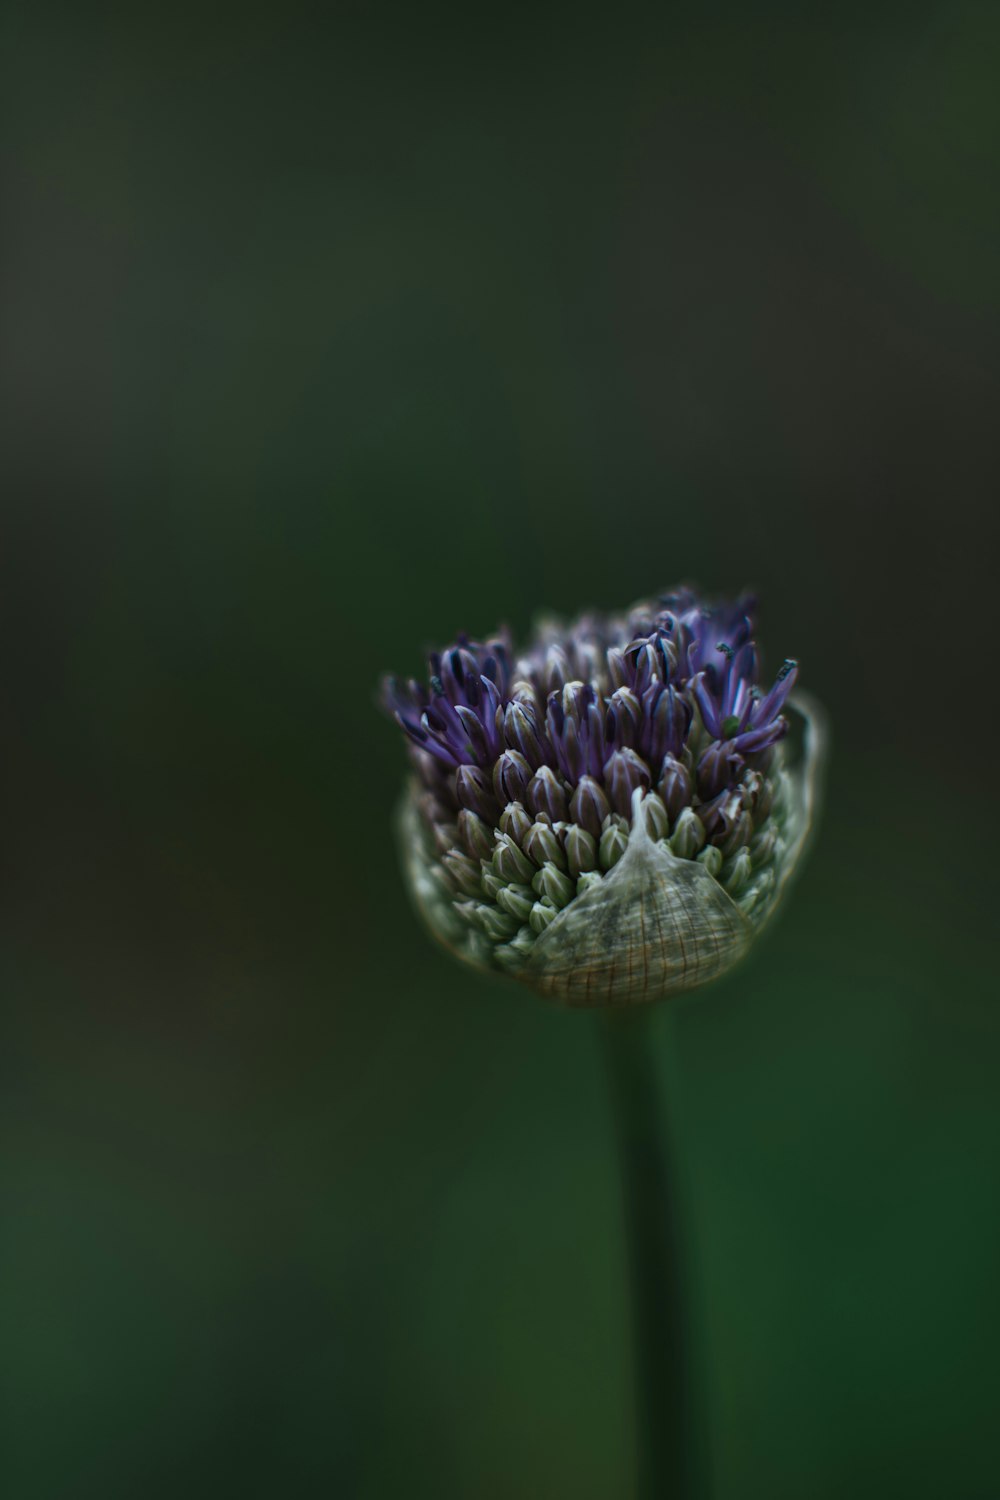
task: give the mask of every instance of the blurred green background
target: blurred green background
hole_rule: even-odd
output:
[[[389,829],[405,763],[397,734],[372,706],[379,673],[418,671],[424,647],[505,621],[522,636],[538,608],[614,607],[687,577],[713,592],[755,586],[770,663],[792,653],[832,716],[834,748],[822,834],[783,920],[736,976],[656,1017],[664,1085],[684,1178],[717,1499],[995,1498],[1000,1216],[994,801],[1000,245],[996,7],[840,5],[824,14],[764,3],[583,23],[567,11],[234,11],[5,7],[0,24],[3,130],[2,373],[6,810],[3,927],[0,1483],[9,1500],[168,1495],[628,1497],[633,1473],[631,1365],[615,1160],[594,1018],[550,1010],[516,988],[464,973],[424,939],[403,896]]]

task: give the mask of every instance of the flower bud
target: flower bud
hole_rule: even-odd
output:
[[[747,915],[758,915],[762,909],[766,909],[769,901],[773,900],[777,882],[774,869],[770,868],[757,875],[752,875],[750,882],[742,894],[736,897],[737,905]]]
[[[729,858],[741,847],[749,843],[753,830],[752,818],[746,810],[740,808],[728,822],[720,839],[717,834],[715,841],[721,846],[724,857]]]
[[[540,767],[533,777],[527,789],[526,804],[536,817],[544,812],[553,823],[568,818],[568,802],[562,783],[557,775],[550,766],[545,765]]]
[[[469,897],[480,897],[482,893],[481,880],[481,872],[479,864],[457,850],[451,850],[443,856],[442,863],[458,890]]]
[[[698,760],[696,777],[699,794],[706,802],[734,784],[741,772],[743,765],[742,758],[733,750],[732,745],[722,739],[712,742]]]
[[[434,825],[432,829],[432,838],[436,849],[441,856],[445,855],[459,843],[460,835],[457,823],[441,822]]]
[[[699,816],[690,807],[682,810],[678,818],[669,841],[670,847],[674,854],[683,859],[693,859],[705,844],[706,838],[706,830]]]
[[[502,888],[498,893],[496,899],[497,905],[504,911],[517,919],[519,923],[525,923],[528,919],[536,897],[529,886],[523,885],[511,884]]]
[[[672,755],[668,754],[663,759],[656,788],[667,810],[671,825],[675,824],[682,810],[691,804],[692,786],[690,775],[684,765]]]
[[[458,814],[457,827],[460,838],[470,856],[478,860],[490,860],[493,854],[494,842],[492,826],[475,813],[463,807]]]
[[[771,814],[774,805],[775,789],[773,779],[764,776],[761,788],[757,796],[754,811],[755,826],[760,829],[765,825]]]
[[[602,868],[606,871],[611,870],[624,855],[628,842],[628,835],[619,822],[610,819],[601,836],[599,846],[599,861]]]
[[[669,830],[669,819],[666,807],[660,797],[655,793],[649,793],[644,800],[647,826],[653,839],[659,840],[667,837]]]
[[[522,844],[525,853],[539,869],[548,861],[563,869],[566,864],[566,857],[562,846],[553,828],[547,824],[536,822],[529,830]]]
[[[570,799],[570,817],[573,822],[584,828],[596,839],[600,838],[604,820],[611,810],[610,804],[603,788],[591,776],[582,776]]]
[[[624,749],[615,752],[608,760],[604,768],[605,787],[613,810],[623,816],[627,816],[631,807],[633,793],[638,789],[648,790],[651,783],[651,774],[645,761],[632,749]]]
[[[554,921],[557,915],[557,908],[543,899],[542,901],[536,901],[531,910],[528,921],[532,931],[539,935]]]
[[[764,787],[765,778],[760,771],[750,767],[745,767],[740,778],[741,790],[744,797],[744,805],[752,814],[756,815],[757,805]]]
[[[506,751],[498,759],[494,768],[492,781],[496,802],[501,808],[511,802],[524,801],[528,784],[531,778],[531,769],[523,755],[515,751]]]
[[[744,845],[737,852],[725,865],[720,878],[722,883],[731,896],[735,897],[740,895],[750,880],[752,866],[750,850]]]
[[[496,836],[496,843],[493,859],[493,872],[507,883],[527,883],[534,873],[534,868],[519,846],[509,835],[498,832]]]
[[[610,680],[612,685],[615,690],[629,685],[632,679],[632,672],[627,665],[624,652],[621,648],[613,647],[607,651],[607,663]]]
[[[499,813],[499,807],[493,791],[491,778],[479,767],[468,765],[459,768],[456,774],[456,795],[460,806],[475,813],[491,827],[495,826]]]
[[[533,876],[532,887],[539,895],[548,898],[554,906],[561,909],[570,902],[575,894],[575,884],[552,863],[547,863]]]
[[[755,868],[762,866],[770,860],[774,853],[778,840],[777,830],[773,824],[768,824],[753,836],[749,846]]]
[[[539,726],[534,705],[523,701],[515,701],[508,704],[504,714],[504,734],[509,749],[519,751],[531,768],[536,769],[546,761],[550,751],[548,744]]]
[[[506,950],[511,959],[519,963],[525,962],[533,950],[536,935],[528,924],[524,923],[506,946]]]
[[[478,906],[477,915],[478,924],[488,938],[495,942],[505,942],[516,933],[520,924],[516,918],[494,906],[484,905]]]
[[[607,713],[608,739],[617,749],[637,747],[643,724],[643,711],[636,694],[629,687],[621,687],[615,691],[609,701]]]
[[[591,833],[573,823],[568,829],[566,836],[566,857],[569,874],[574,878],[585,872],[594,870],[597,864],[597,844]]]
[[[502,831],[507,834],[519,845],[523,846],[523,840],[532,825],[532,820],[528,815],[520,802],[512,802],[507,804],[499,820],[499,826]]]
[[[408,884],[431,929],[447,946],[471,964],[499,969],[570,1005],[630,1005],[704,984],[734,965],[770,918],[800,861],[815,814],[822,736],[803,700],[789,698],[798,667],[787,660],[771,686],[760,684],[749,600],[708,605],[687,589],[612,616],[588,616],[566,628],[549,624],[516,662],[505,636],[479,643],[466,636],[431,658],[428,682],[388,680],[385,703],[408,741],[412,779],[403,810],[401,844]]]

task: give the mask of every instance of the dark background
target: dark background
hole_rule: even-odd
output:
[[[0,1480],[9,1500],[150,1495],[627,1497],[634,1473],[630,1353],[615,1161],[594,1017],[556,1012],[512,986],[467,974],[428,943],[407,906],[391,843],[403,748],[372,705],[380,672],[418,670],[424,646],[506,622],[522,637],[537,608],[614,607],[687,577],[713,592],[756,587],[770,663],[794,653],[834,725],[827,807],[811,862],[781,922],[736,976],[656,1017],[665,1092],[683,1163],[717,1500],[997,1496],[995,1347],[1000,1336],[995,867],[997,419],[1000,380],[999,9],[951,5],[725,6],[584,26],[574,12],[200,12],[9,7],[1,20],[3,228],[4,836]]]

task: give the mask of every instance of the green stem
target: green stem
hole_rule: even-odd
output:
[[[638,1496],[645,1500],[695,1500],[699,1493],[691,1347],[688,1328],[688,1300],[683,1281],[674,1183],[654,1063],[649,1010],[645,1006],[633,1011],[607,1013],[603,1019],[604,1044],[617,1134],[630,1269],[636,1383]]]

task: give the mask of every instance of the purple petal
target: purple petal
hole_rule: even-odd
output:
[[[758,703],[752,717],[752,722],[755,726],[767,723],[779,713],[794,685],[798,674],[798,663],[790,659],[784,662],[771,689]]]
[[[714,700],[709,690],[705,674],[701,673],[693,680],[692,689],[704,723],[710,734],[715,738],[721,737],[722,731],[721,719]]]

